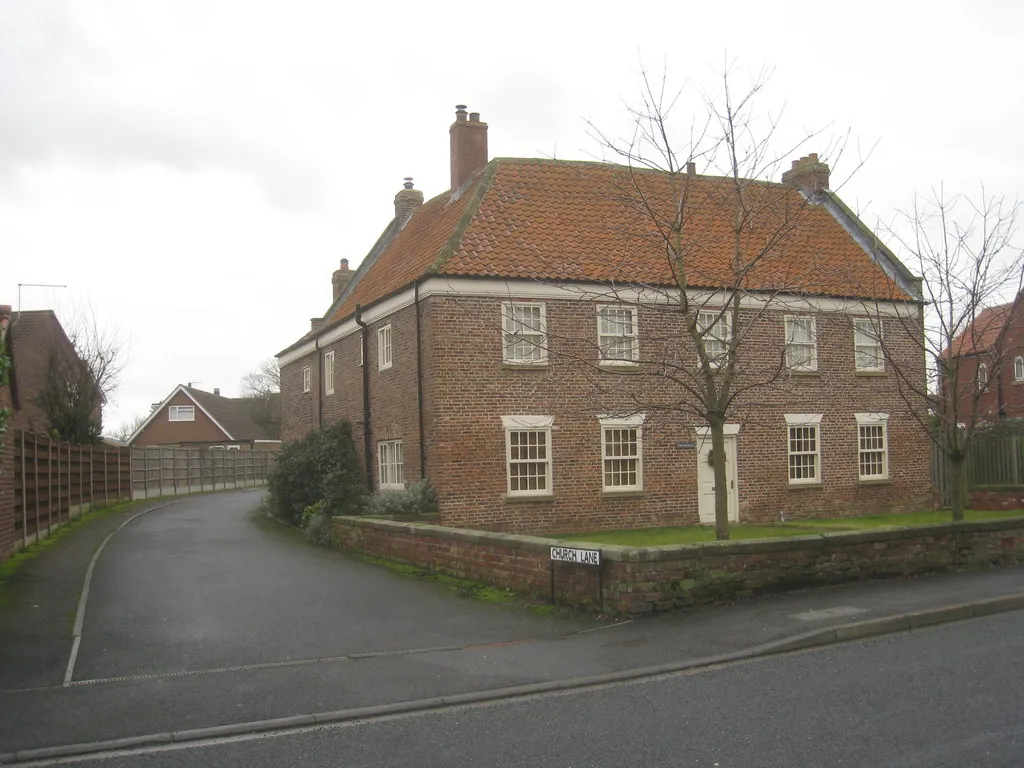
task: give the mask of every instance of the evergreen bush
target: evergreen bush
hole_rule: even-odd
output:
[[[366,499],[366,491],[362,472],[360,468],[350,423],[344,422],[322,427],[306,435],[303,439],[286,444],[282,449],[267,482],[270,511],[278,518],[293,525],[301,525],[307,508],[323,501],[323,515],[355,515],[363,512]]]
[[[437,511],[437,498],[436,491],[427,478],[418,482],[410,484],[404,490],[385,490],[379,491],[370,497],[367,507],[367,514],[382,517],[421,515]]]

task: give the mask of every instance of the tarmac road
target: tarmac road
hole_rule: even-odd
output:
[[[134,745],[248,736],[311,723],[357,721],[545,691],[579,688],[672,671],[1024,607],[1024,569],[1013,568],[815,589],[636,620],[569,619],[463,599],[436,585],[306,544],[290,530],[257,515],[260,492],[243,491],[158,501],[126,513],[97,517],[29,560],[0,612],[0,763],[57,755],[71,756]],[[89,560],[108,534],[110,538],[95,561],[77,655],[67,685],[65,678],[73,646],[71,629]]]

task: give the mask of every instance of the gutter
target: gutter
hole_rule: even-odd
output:
[[[354,320],[361,330],[362,378],[363,400],[363,428],[365,475],[367,488],[372,494],[373,488],[372,455],[370,393],[369,387],[368,342],[368,326],[362,319],[362,306],[357,304],[355,309]]]

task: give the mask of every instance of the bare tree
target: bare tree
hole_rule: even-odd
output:
[[[64,329],[71,348],[65,346],[55,339],[48,347],[46,380],[35,399],[46,415],[53,433],[62,440],[79,444],[92,444],[99,441],[102,431],[102,406],[112,398],[119,384],[126,357],[125,346],[118,334],[100,326],[93,313],[78,312],[74,319]]]
[[[820,264],[788,258],[812,207],[826,194],[828,168],[815,154],[803,159],[802,195],[792,185],[766,183],[776,176],[781,158],[790,155],[814,134],[804,135],[797,146],[775,151],[777,119],[756,117],[755,103],[766,83],[768,74],[762,71],[739,96],[733,87],[734,74],[725,70],[716,92],[701,94],[703,118],[688,125],[677,141],[675,116],[681,92],[669,93],[665,76],[655,82],[644,72],[640,105],[630,110],[636,131],[624,142],[591,127],[599,144],[627,167],[618,180],[618,203],[633,210],[633,221],[622,234],[635,256],[624,255],[618,274],[629,290],[612,286],[606,299],[639,305],[662,314],[664,334],[652,339],[646,331],[643,354],[616,349],[587,350],[578,359],[596,361],[595,368],[611,358],[627,356],[635,365],[618,377],[619,391],[633,411],[681,413],[709,427],[714,484],[716,538],[729,538],[725,424],[741,410],[758,411],[758,390],[773,389],[793,362],[797,347],[768,357],[752,353],[764,337],[766,314],[779,312],[794,297],[814,292],[825,278]],[[651,252],[661,255],[653,272],[637,269],[640,253],[649,265]],[[607,375],[596,386],[609,388]]]
[[[276,358],[268,358],[258,364],[256,368],[243,376],[238,384],[243,397],[264,397],[272,393],[280,392],[280,372]]]
[[[901,394],[918,422],[949,463],[952,519],[962,521],[966,488],[966,458],[980,428],[988,419],[999,418],[998,408],[991,412],[981,406],[991,396],[988,383],[1009,360],[1006,336],[1012,324],[1022,322],[1016,312],[1024,273],[1024,254],[1012,244],[1021,203],[988,195],[983,188],[976,200],[962,194],[947,195],[941,187],[926,198],[917,198],[887,229],[923,277],[926,308],[922,334],[920,317],[900,312],[894,320],[916,341],[919,355],[909,357],[898,353],[883,333],[878,340],[887,364],[896,374]],[[881,318],[877,304],[870,308]]]
[[[239,386],[242,396],[250,400],[250,410],[254,419],[266,432],[271,437],[278,437],[280,430],[280,394],[280,372],[276,358],[269,358],[259,363],[256,369],[244,375],[240,381]]]
[[[125,422],[110,432],[109,437],[127,443],[130,439],[146,420],[149,415],[137,415],[130,420]]]

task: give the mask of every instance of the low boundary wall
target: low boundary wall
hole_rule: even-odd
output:
[[[1024,560],[1024,518],[981,522],[964,522],[860,532],[825,533],[821,535],[642,548],[591,544],[359,517],[336,517],[333,522],[334,545],[341,550],[410,564],[538,597],[549,596],[553,589],[556,603],[622,614],[639,615],[697,604],[799,588],[877,578],[1020,563]],[[601,568],[557,563],[551,576],[550,546],[576,546],[601,550]]]

